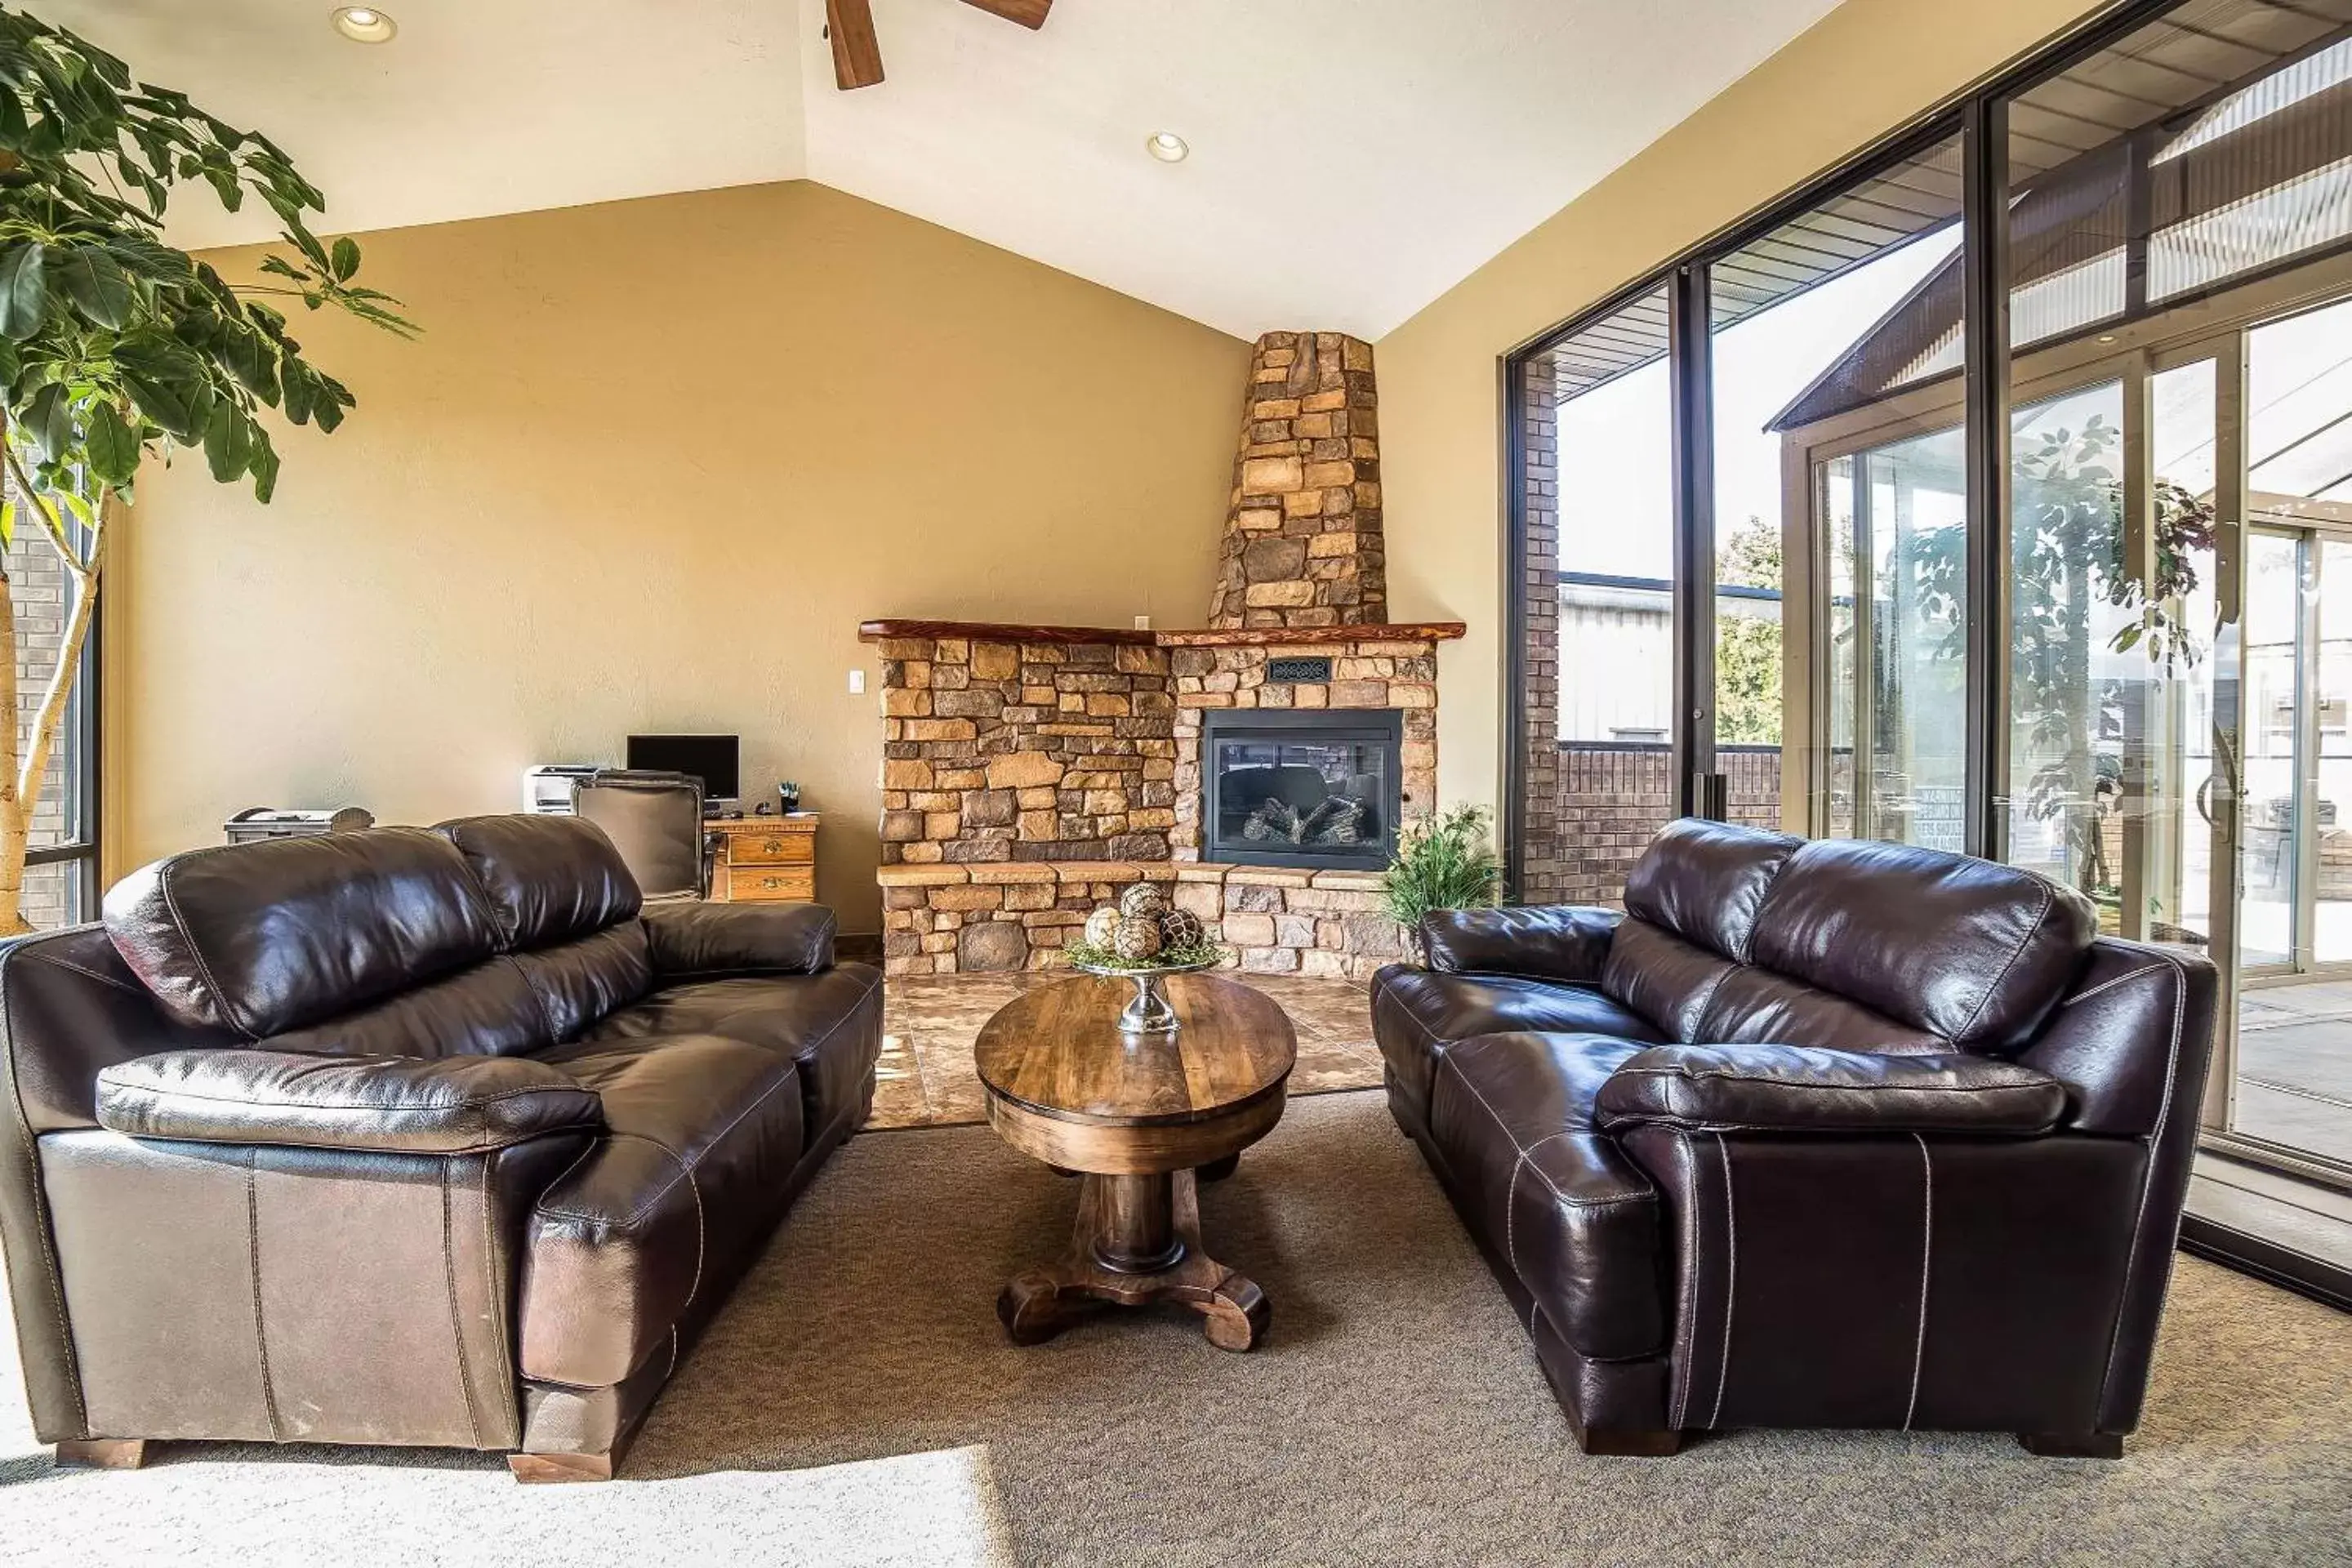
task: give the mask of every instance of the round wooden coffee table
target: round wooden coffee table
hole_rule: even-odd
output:
[[[998,1314],[1015,1343],[1039,1343],[1094,1306],[1179,1302],[1202,1313],[1210,1342],[1226,1350],[1248,1351],[1265,1332],[1271,1304],[1255,1282],[1208,1257],[1200,1237],[1195,1173],[1213,1179],[1279,1121],[1297,1047],[1294,1029],[1280,1006],[1258,990],[1207,974],[1179,974],[1165,983],[1179,1026],[1165,1033],[1122,1032],[1117,1021],[1132,991],[1124,982],[1074,979],[1034,988],[995,1014],[979,1035],[975,1054],[991,1123],[1011,1146],[1084,1179],[1072,1244],[1061,1261],[1021,1273],[999,1295]]]

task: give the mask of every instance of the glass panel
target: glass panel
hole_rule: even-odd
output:
[[[2012,411],[2011,554],[2009,852],[2011,861],[2081,889],[2100,906],[2102,929],[2117,931],[2122,882],[2120,824],[2126,735],[2148,656],[2132,651],[2140,622],[2132,578],[2125,570],[2121,383],[2111,382]]]
[[[1806,548],[1801,519],[1785,517],[1784,416],[1830,378],[1876,375],[1881,389],[1908,377],[1911,369],[1846,364],[1843,353],[1954,261],[1959,240],[1957,148],[1948,144],[1821,205],[1710,266],[1717,568],[1715,704],[1718,770],[1727,776],[1731,819],[1769,827],[1782,826],[1782,783],[1785,553],[1793,521],[1800,552]],[[1831,533],[1847,540],[1846,554],[1830,563],[1830,574],[1848,579],[1830,591],[1832,662],[1852,659],[1851,462],[1832,464],[1818,500],[1842,518]],[[1828,783],[1833,832],[1851,832],[1852,710],[1850,699],[1831,723],[1843,728],[1826,766],[1848,779]]]
[[[1878,447],[1836,463],[1817,464],[1815,483],[1828,522],[1830,669],[1853,680],[1850,691],[1830,702],[1830,752],[1867,756],[1866,767],[1827,768],[1832,799],[1828,823],[1861,837],[1957,850],[1962,847],[1966,706],[1965,460],[1961,430],[1955,426]],[[1841,784],[1851,776],[1852,806],[1838,801]]]
[[[2242,725],[2243,771],[2241,871],[2240,945],[2242,970],[2290,965],[2295,947],[2297,778],[2301,728],[2298,719],[2303,566],[2296,535],[2253,530],[2246,541]]]
[[[2313,908],[2310,913],[2311,961],[2320,966],[2352,960],[2352,733],[2347,732],[2348,704],[2352,704],[2352,542],[2319,535],[2316,582],[2316,660],[2311,686],[2317,735],[2315,793],[2311,810],[2317,840],[2313,857]]]
[[[1673,518],[1670,395],[1666,361],[1666,298],[1662,289],[1528,361],[1526,365],[1522,619],[1528,641],[1521,658],[1523,807],[1517,831],[1522,898],[1529,902],[1618,903],[1628,868],[1672,814]]]
[[[2224,681],[2234,690],[2237,668],[2221,636],[2214,510],[2218,372],[2212,361],[2202,361],[2159,374],[2149,381],[2150,461],[2159,538],[2158,563],[2172,569],[2171,599],[2164,613],[2179,630],[2179,649],[2168,659],[2152,650],[2149,688],[2137,710],[2146,731],[2145,770],[2136,782],[2145,799],[2126,795],[2126,810],[2139,810],[2147,823],[2136,889],[2128,860],[2125,886],[2143,915],[2143,939],[2182,945],[2213,955],[2212,871],[2218,826],[2212,816],[2215,731]],[[2192,517],[2203,523],[2205,539],[2188,536],[2181,525]]]
[[[26,868],[21,907],[26,921],[37,931],[70,925],[95,915],[83,910],[81,867],[80,861],[58,861]]]
[[[2334,5],[2277,5],[2274,0],[2192,0],[2010,102],[2011,342],[2027,344],[2161,310],[2168,301],[2344,242],[2352,233],[2352,41],[2337,37],[2351,16]]]
[[[1389,796],[1387,748],[1372,742],[1247,742],[1223,740],[1215,747],[1217,819],[1213,826],[1215,847],[1236,848],[1251,844],[1276,848],[1344,853],[1385,843],[1391,827],[1383,821],[1383,804]]]
[[[1826,600],[1827,752],[1816,787],[1824,800],[1821,811],[1822,834],[1834,837],[1856,837],[1855,770],[1862,623],[1855,570],[1855,459],[1848,458],[1822,464],[1817,492],[1827,541],[1824,596]]]

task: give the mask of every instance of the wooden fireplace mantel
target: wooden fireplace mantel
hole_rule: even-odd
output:
[[[1378,642],[1452,641],[1465,637],[1467,626],[1461,622],[1430,622],[1300,627],[1160,630],[907,619],[877,619],[860,624],[861,641],[944,638],[1007,643],[1106,644],[1166,647],[1310,647]]]

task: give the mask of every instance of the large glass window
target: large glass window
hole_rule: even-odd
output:
[[[1524,363],[1523,583],[1522,745],[1528,753],[1514,837],[1522,897],[1586,903],[1616,903],[1631,864],[1673,813],[1672,409],[1666,357],[1667,302],[1663,288],[1596,321]]]
[[[91,679],[96,664],[94,637],[85,654],[67,710],[54,741],[31,828],[21,908],[27,921],[38,930],[70,924],[95,915],[97,800]],[[5,554],[7,582],[15,613],[19,755],[28,748],[38,712],[56,672],[74,586],[54,548],[30,522],[16,529]]]

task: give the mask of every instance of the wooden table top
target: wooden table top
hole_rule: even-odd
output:
[[[1206,1120],[1279,1089],[1295,1063],[1297,1037],[1280,1005],[1252,987],[1208,974],[1172,975],[1164,983],[1167,998],[1181,1022],[1174,1033],[1124,1035],[1116,1019],[1136,992],[1131,981],[1076,977],[1032,989],[996,1013],[981,1031],[975,1048],[977,1072],[987,1090],[1048,1117],[1104,1125],[1145,1126]]]

